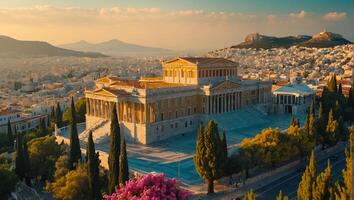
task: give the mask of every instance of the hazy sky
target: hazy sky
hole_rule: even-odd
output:
[[[192,49],[209,49],[225,47],[241,42],[248,33],[258,32],[262,34],[281,36],[288,35],[308,34],[312,35],[325,29],[334,32],[341,34],[350,40],[354,40],[354,5],[352,0],[206,0],[80,0],[13,0],[9,1],[0,1],[0,34],[24,40],[44,40],[54,44],[61,44],[84,40],[92,42],[99,42],[115,38],[124,41],[143,45],[183,50]]]

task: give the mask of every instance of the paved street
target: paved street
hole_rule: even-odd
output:
[[[296,199],[297,192],[297,188],[300,181],[303,173],[301,172],[295,172],[291,174],[290,174],[279,179],[271,183],[266,186],[259,189],[255,191],[257,195],[257,199],[262,199],[266,200],[271,199],[275,199],[277,194],[278,195],[280,190],[282,191],[284,195],[288,195],[290,200],[291,199]],[[342,170],[345,166],[345,159],[344,152],[339,155],[338,156],[338,160],[335,160],[331,161],[332,171],[332,176],[337,178],[342,176]],[[326,160],[321,160],[318,164],[318,170],[321,171],[325,169],[327,165],[327,160],[325,159]]]

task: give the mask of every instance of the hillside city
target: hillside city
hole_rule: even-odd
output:
[[[353,15],[346,0],[334,3],[328,0],[314,1],[235,1],[220,0],[216,2],[203,0],[158,2],[118,1],[45,1],[49,5],[36,5],[35,1],[19,0],[0,4],[0,200],[274,200],[354,200],[353,188],[354,144],[354,54]]]

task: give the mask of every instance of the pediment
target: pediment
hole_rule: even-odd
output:
[[[219,91],[223,91],[233,89],[237,89],[241,87],[241,85],[237,83],[227,80],[211,88],[211,91],[215,92]]]
[[[117,97],[117,95],[103,88],[104,89],[100,89],[93,92],[95,95],[99,95],[113,97]]]
[[[177,58],[164,62],[165,67],[166,66],[182,66],[191,65],[195,65],[195,63],[193,63],[181,58]]]

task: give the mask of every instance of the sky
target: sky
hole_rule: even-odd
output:
[[[261,34],[278,36],[297,35],[311,35],[325,30],[341,34],[354,42],[354,5],[353,0],[174,0],[53,0],[12,0],[10,1],[0,1],[0,35],[5,35],[22,40],[36,40],[47,41],[55,45],[69,43],[84,40],[95,43],[113,39],[117,39],[131,43],[180,50],[214,49],[230,46],[241,42],[247,34],[257,32]]]

